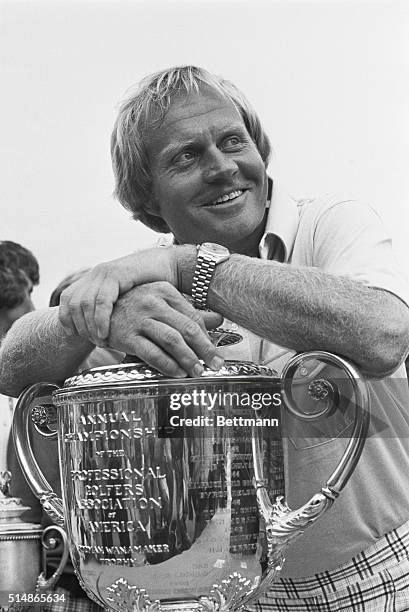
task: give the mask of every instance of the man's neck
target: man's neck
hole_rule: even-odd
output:
[[[259,246],[262,238],[265,232],[266,220],[267,220],[268,210],[266,210],[263,220],[262,224],[251,234],[239,243],[237,244],[226,245],[228,249],[232,252],[244,255],[251,257],[260,257],[259,250]]]

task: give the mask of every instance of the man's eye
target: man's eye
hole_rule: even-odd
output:
[[[224,146],[227,148],[232,148],[236,147],[241,144],[241,139],[237,136],[229,136],[224,142]]]
[[[189,162],[193,160],[195,156],[193,152],[189,151],[184,151],[177,156],[175,160],[176,163],[185,163]]]

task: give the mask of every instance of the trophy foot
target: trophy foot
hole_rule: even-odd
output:
[[[242,612],[246,603],[255,595],[260,584],[260,579],[258,576],[253,582],[249,579],[246,579],[237,572],[233,572],[228,579],[224,580],[218,585],[214,585],[210,593],[210,597],[202,597],[200,600],[203,612]]]
[[[152,601],[146,591],[130,585],[126,579],[120,578],[110,586],[106,588],[109,594],[106,598],[107,602],[118,612],[245,612],[247,604],[257,599],[267,590],[277,577],[282,567],[278,567],[268,573],[262,581],[259,576],[252,581],[235,572],[218,585],[214,585],[208,597],[202,597],[198,600],[172,601],[167,602],[158,600]]]
[[[119,578],[118,580],[106,589],[109,594],[106,599],[113,607],[113,609],[123,612],[161,612],[160,601],[151,601],[145,589],[140,589],[135,586],[131,586],[125,578]]]

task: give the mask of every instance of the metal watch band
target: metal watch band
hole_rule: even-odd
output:
[[[192,285],[192,297],[195,308],[202,310],[205,310],[207,306],[207,298],[209,286],[217,263],[216,260],[205,257],[198,251],[198,255]]]

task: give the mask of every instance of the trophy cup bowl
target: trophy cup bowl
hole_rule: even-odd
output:
[[[85,592],[99,605],[116,611],[151,612],[167,611],[240,612],[272,586],[282,567],[286,547],[328,509],[349,478],[362,450],[368,423],[368,402],[365,384],[352,364],[329,353],[317,351],[298,355],[289,361],[281,377],[265,367],[246,362],[228,361],[218,373],[206,368],[201,377],[173,380],[138,362],[91,369],[67,380],[61,388],[49,383],[36,383],[23,392],[16,408],[13,429],[17,453],[29,483],[45,509],[59,526],[65,525],[74,569]],[[277,484],[269,467],[280,444],[279,421],[282,408],[299,419],[312,420],[334,411],[339,395],[336,383],[321,376],[310,381],[307,394],[318,410],[301,410],[293,392],[293,377],[308,359],[341,370],[353,392],[354,414],[351,436],[336,470],[318,493],[298,510],[291,510],[282,498],[274,499]],[[30,415],[44,436],[58,435],[63,500],[58,498],[37,466],[29,443],[28,428]],[[270,396],[270,405],[259,405],[263,394]]]

